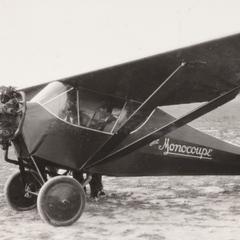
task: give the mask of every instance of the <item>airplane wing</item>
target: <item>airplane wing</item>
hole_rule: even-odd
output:
[[[96,91],[142,102],[160,85],[184,62],[186,66],[182,67],[164,86],[155,98],[155,105],[158,106],[208,101],[221,94],[239,85],[240,81],[240,34],[223,38],[168,52],[111,67],[59,80],[68,84]],[[25,89],[28,97],[45,85],[39,85],[34,87]]]
[[[142,102],[173,72],[175,71],[182,62],[186,62],[187,66],[182,68],[164,87],[163,91],[159,93],[159,102],[156,97],[156,105],[168,105],[207,101],[239,85],[240,81],[240,34],[188,47],[157,55],[131,62],[89,73],[63,80],[63,81],[93,90],[116,95],[126,98]]]

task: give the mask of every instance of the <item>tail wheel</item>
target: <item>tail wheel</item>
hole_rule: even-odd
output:
[[[36,207],[37,201],[37,193],[41,187],[41,181],[37,173],[34,171],[29,170],[25,170],[25,177],[24,175],[25,185],[23,182],[20,172],[17,172],[10,176],[6,183],[5,184],[4,191],[6,199],[10,207],[15,210],[20,211],[25,211],[30,210]]]
[[[37,201],[37,207],[41,218],[46,222],[54,226],[65,226],[70,225],[77,221],[82,214],[85,206],[85,194],[83,189],[79,182],[73,178],[65,176],[57,176],[49,180],[44,184],[40,190]]]

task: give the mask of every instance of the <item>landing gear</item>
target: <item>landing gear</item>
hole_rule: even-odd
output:
[[[66,176],[57,176],[49,180],[44,184],[40,190],[37,200],[37,207],[40,215],[43,220],[50,224],[54,226],[65,226],[70,225],[77,221],[82,214],[85,206],[85,194],[83,189],[80,183],[74,179],[70,177]]]
[[[84,187],[92,179],[90,177],[84,181],[82,186],[77,180],[72,177],[63,175],[56,176],[48,179],[47,175],[42,175],[36,164],[37,173],[36,171],[27,169],[22,169],[18,172],[14,173],[7,181],[5,185],[5,196],[8,203],[12,209],[19,211],[26,211],[37,207],[40,217],[46,222],[54,226],[65,226],[70,225],[77,221],[82,214],[85,206],[85,196]]]
[[[37,193],[38,191],[41,187],[41,181],[38,175],[35,171],[25,170],[25,176],[24,178],[25,184],[19,171],[10,176],[5,185],[4,190],[6,199],[10,207],[15,210],[20,211],[25,211],[30,210],[36,207],[37,197]]]

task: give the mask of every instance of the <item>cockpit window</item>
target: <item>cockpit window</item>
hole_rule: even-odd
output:
[[[85,89],[79,88],[74,88],[71,86],[65,85],[60,82],[53,82],[47,86],[38,94],[30,101],[34,102],[38,102],[49,111],[58,117],[67,122],[76,125],[91,129],[93,129],[104,132],[108,132],[112,133],[117,131],[122,125],[137,106],[131,102],[126,100],[115,97],[102,94]]]

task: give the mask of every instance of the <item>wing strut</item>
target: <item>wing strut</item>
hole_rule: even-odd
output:
[[[113,151],[113,150],[117,144],[118,144],[145,119],[152,111],[156,106],[156,96],[157,98],[160,91],[167,83],[170,80],[175,76],[177,72],[185,66],[186,66],[186,62],[181,62],[179,66],[166,78],[136,110],[132,113],[124,125],[120,128],[118,132],[110,138],[107,142],[100,146],[100,147],[85,163],[81,168],[81,169],[85,167],[87,165],[95,162],[98,160],[103,158]]]
[[[235,88],[219,96],[208,102],[188,113],[164,126],[153,131],[143,137],[128,145],[123,148],[116,151],[112,153],[100,160],[96,162],[90,166],[88,167],[92,167],[100,162],[112,159],[112,158],[121,157],[132,152],[133,151],[148,144],[157,138],[159,138],[183,126],[201,116],[232,100],[239,92],[240,90],[240,85]]]
[[[164,80],[154,91],[130,116],[127,121],[119,130],[119,132],[125,132],[129,133],[136,128],[134,127],[143,121],[152,111],[155,107],[156,106],[156,102],[155,98],[159,93],[160,90],[165,86],[168,81],[174,77],[176,73],[186,65],[186,62],[181,62],[181,64]],[[140,116],[138,113],[140,113],[141,112]]]

